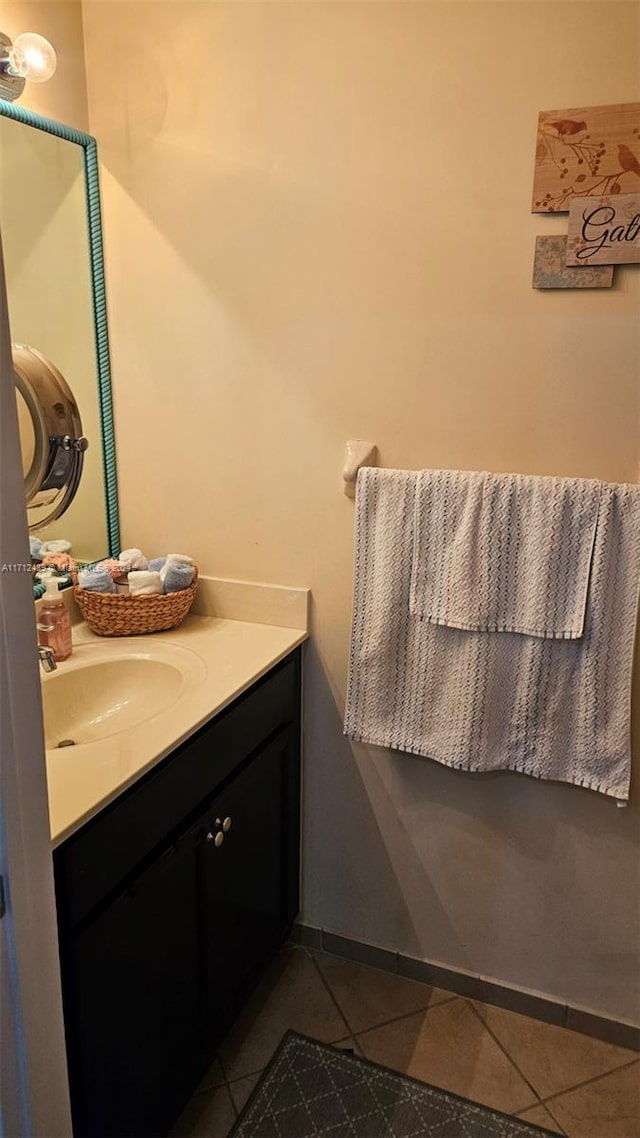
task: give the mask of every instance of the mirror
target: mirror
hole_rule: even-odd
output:
[[[71,543],[71,554],[77,561],[94,561],[119,552],[118,508],[103,267],[96,144],[93,138],[0,100],[0,229],[4,256],[28,519],[30,534],[45,541],[65,539]]]

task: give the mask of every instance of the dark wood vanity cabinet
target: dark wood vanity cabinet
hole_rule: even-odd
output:
[[[297,650],[54,852],[65,1016],[75,1138],[158,1138],[167,1131],[196,1086],[265,964],[285,939],[298,910],[300,752],[300,654]]]

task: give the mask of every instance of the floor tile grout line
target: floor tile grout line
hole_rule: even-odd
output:
[[[359,1032],[353,1031],[346,1015],[342,1010],[328,982],[324,976],[320,966],[313,954],[313,950],[305,949],[312,959],[319,974],[329,993],[348,1026],[353,1039],[359,1044],[361,1037],[369,1032],[394,1024],[418,1014],[428,1015],[432,1007],[439,1007],[457,1000],[461,1000],[469,1005],[483,1027],[494,1040],[509,1062],[515,1069],[532,1092],[536,1101],[530,1107],[544,1105],[538,1093],[493,1033],[490,1031],[471,1001],[454,994],[452,996],[427,1007],[390,1020]]]
[[[567,1133],[558,1122],[554,1115],[542,1104],[541,1104],[545,1109],[558,1133],[559,1138],[568,1138]],[[523,1114],[528,1114],[532,1109],[537,1109],[539,1104],[537,1104],[533,1107],[527,1108],[514,1117],[525,1122],[529,1122],[529,1120],[522,1117]],[[532,1126],[537,1124],[531,1123]]]
[[[468,1000],[474,1012],[516,1069],[538,1097],[539,1103],[547,1109],[556,1124],[565,1135],[564,1131],[548,1104],[554,1100],[587,1086],[592,1083],[608,1077],[617,1071],[631,1067],[640,1062],[640,1057],[636,1057],[628,1062],[588,1079],[543,1098],[522,1071],[495,1033],[483,1019],[471,1000]]]
[[[233,1079],[228,1080],[226,1085],[230,1086],[243,1080],[244,1079],[256,1076],[262,1075],[267,1066],[256,1070],[254,1070],[246,1073]]]
[[[613,1075],[623,1070],[626,1070],[636,1065],[640,1065],[640,1056],[632,1060],[614,1068],[576,1084],[561,1091],[558,1091],[542,1100],[542,1104],[548,1107],[548,1104],[575,1091],[581,1090],[590,1085],[608,1078]]]
[[[418,1008],[413,1011],[373,1025],[368,1028],[363,1028],[358,1031],[352,1029],[334,994],[328,981],[324,976],[318,961],[314,959],[315,964],[325,985],[349,1028],[350,1035],[355,1039],[360,1035],[385,1027],[416,1014],[426,1014],[432,1009],[462,998],[453,992],[449,995],[433,1004],[428,1003],[424,1008]],[[357,961],[348,960],[347,963],[353,964],[358,967],[375,968],[375,966],[367,965],[362,965]],[[433,990],[433,985],[426,984],[422,981],[411,981],[425,986]],[[397,973],[395,975],[402,979],[412,980],[412,978],[402,977]],[[344,961],[346,958],[336,957],[335,959]],[[314,950],[310,950],[311,955]]]
[[[548,1107],[546,1102],[544,1101],[540,1104],[535,1105],[541,1105],[547,1112],[552,1120],[554,1125],[557,1129],[561,1138],[568,1138],[567,1132],[566,1132],[553,1113]],[[532,1107],[533,1108],[526,1108],[522,1113],[526,1114],[530,1110],[536,1108]],[[519,1115],[515,1117],[521,1117]]]
[[[328,982],[324,976],[319,964],[312,950],[304,949],[310,959],[324,987],[328,993],[338,1013],[344,1022],[347,1028],[347,1035],[355,1040],[355,1034],[348,1020],[330,986]]]
[[[543,1100],[531,1082],[527,1077],[499,1039],[484,1020],[475,1006],[473,1000],[465,999],[465,1001],[470,1007],[476,1017],[524,1081],[534,1094],[536,1099],[536,1103],[531,1105],[543,1105]]]
[[[543,1124],[549,1130],[552,1124],[556,1129],[558,1134],[558,1138],[568,1138],[567,1131],[562,1128],[555,1115],[551,1114],[551,1111],[547,1111],[550,1121],[547,1126],[547,1122],[531,1122],[527,1119],[523,1119],[523,1114],[528,1114],[528,1112],[538,1110],[538,1103],[534,1106],[527,1106],[526,1110],[514,1115],[514,1118],[518,1119],[522,1122],[526,1122],[531,1125],[540,1125],[541,1128]]]
[[[552,1110],[548,1107],[546,1103],[543,1103],[544,1108],[547,1112],[553,1121],[554,1125],[559,1129],[560,1134],[567,1138],[567,1133],[563,1127],[559,1122]]]
[[[230,1087],[234,1084],[239,1082],[246,1078],[262,1075],[266,1068],[266,1066],[258,1069],[249,1071],[241,1075],[231,1079],[225,1079],[225,1083],[209,1088],[204,1088],[202,1091],[194,1092],[200,1094],[207,1093],[212,1090],[218,1089],[223,1085]],[[347,1034],[342,1036],[336,1040],[331,1041],[328,1046],[338,1047],[340,1043],[346,1042],[348,1040],[355,1041],[355,1036],[350,1030]]]
[[[217,1059],[222,1073],[224,1085],[228,1087],[232,1083],[257,1072],[248,1072],[234,1079],[229,1079],[222,1057],[221,1051],[227,1036],[225,1035],[218,1047],[214,1061]],[[286,943],[277,952],[273,958],[272,963],[279,957],[286,953],[302,948],[306,952],[303,946],[294,943],[290,944]],[[203,1093],[216,1088],[210,1087],[194,1093]],[[264,1068],[259,1069],[261,1072]]]
[[[355,1035],[325,979],[322,975],[321,971],[311,952],[303,945],[292,945],[292,949],[301,949],[311,960],[320,977],[323,986],[327,991],[346,1028],[346,1033],[335,1040],[328,1042],[333,1046],[348,1039],[355,1040]],[[265,1067],[250,1071],[231,1079],[228,1077],[219,1049],[216,1054],[223,1076],[223,1082],[194,1092],[194,1095],[206,1094],[223,1086],[230,1088],[231,1084],[253,1075],[260,1074],[264,1071]]]
[[[222,1074],[223,1079],[225,1083],[228,1081],[227,1077],[227,1073],[224,1065],[222,1060],[221,1053],[222,1047],[227,1037],[228,1031],[224,1037],[221,1041],[216,1053],[216,1058],[219,1064]]]
[[[482,1019],[470,1000],[464,997],[453,994],[437,1003],[404,1015],[396,1017],[390,1020],[359,1032],[353,1031],[346,1015],[342,1010],[328,982],[323,975],[321,967],[313,955],[313,950],[307,949],[328,991],[349,1027],[351,1035],[359,1045],[361,1035],[394,1024],[417,1014],[428,1014],[432,1008],[443,1006],[456,1000],[461,1000],[469,1005],[483,1027],[489,1033],[505,1056],[518,1073],[534,1095],[535,1101],[531,1106],[542,1105],[542,1100],[538,1093],[500,1042]],[[432,989],[433,985],[425,985]]]
[[[239,1117],[239,1112],[237,1108],[232,1094],[231,1093],[229,1085],[226,1081],[224,1085],[227,1095],[227,1097],[230,1103],[236,1119]]]
[[[387,1027],[416,1015],[425,1015],[437,1007],[442,1007],[462,998],[454,995],[450,997],[431,1005],[428,1005],[424,1008],[419,1008],[411,1012],[403,1014],[368,1028],[364,1028],[354,1034],[354,1039],[372,1032]]]

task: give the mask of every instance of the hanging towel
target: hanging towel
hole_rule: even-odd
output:
[[[419,472],[416,483],[410,613],[430,622],[473,631],[525,633],[532,636],[576,639],[583,635],[590,572],[602,486],[594,480],[437,470]]]
[[[555,639],[508,633],[499,634],[460,630],[416,619],[409,611],[417,472],[362,469],[357,476],[354,607],[344,731],[353,739],[428,757],[451,767],[472,771],[510,770],[587,787],[622,801],[628,799],[630,774],[630,700],[633,648],[640,582],[640,489],[636,486],[603,484],[582,639]]]

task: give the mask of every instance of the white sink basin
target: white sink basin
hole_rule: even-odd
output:
[[[47,750],[99,741],[132,729],[170,709],[179,699],[206,675],[205,662],[189,650],[162,641],[143,647],[132,637],[98,644],[76,646],[69,660],[58,665],[57,671],[42,676],[45,745]]]

